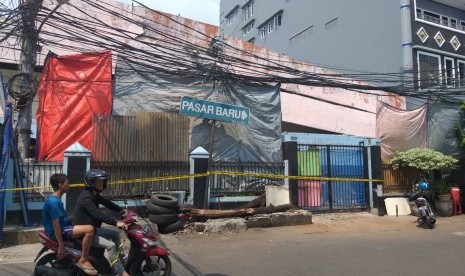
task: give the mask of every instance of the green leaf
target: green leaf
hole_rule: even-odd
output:
[[[394,169],[401,167],[411,167],[416,168],[423,171],[436,170],[447,171],[453,169],[457,167],[458,160],[454,157],[442,154],[441,152],[430,149],[424,148],[415,148],[402,152],[397,152],[391,160],[390,162]]]

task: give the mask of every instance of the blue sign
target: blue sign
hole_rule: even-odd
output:
[[[196,99],[188,97],[181,97],[181,103],[180,114],[190,116],[222,121],[226,122],[235,123],[248,124],[249,120],[250,114],[249,108],[238,106],[214,102]]]

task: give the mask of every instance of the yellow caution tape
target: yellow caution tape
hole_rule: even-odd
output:
[[[286,179],[305,180],[309,180],[332,181],[348,181],[367,182],[371,180],[369,179],[355,178],[341,178],[329,177],[307,176],[296,176],[278,175],[266,174],[248,173],[238,172],[218,171],[214,171],[209,173],[212,173],[210,174],[225,175],[244,176],[264,178],[281,179]],[[384,180],[375,179],[371,179],[372,182],[384,182]]]
[[[329,181],[345,181],[368,182],[368,181],[375,182],[384,182],[384,180],[376,179],[352,178],[344,178],[309,176],[292,176],[282,175],[266,174],[250,173],[240,172],[218,171],[211,171],[211,172],[195,174],[191,174],[175,176],[166,176],[147,178],[142,178],[109,182],[108,185],[132,184],[139,182],[152,182],[172,180],[181,179],[201,177],[206,177],[210,175],[219,175],[242,176],[273,179],[281,179],[304,180]],[[0,192],[13,191],[36,190],[49,189],[53,188],[50,186],[33,186],[35,187],[1,189]],[[70,187],[84,187],[83,183],[78,184],[71,184]]]

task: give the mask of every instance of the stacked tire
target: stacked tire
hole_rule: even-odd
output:
[[[149,214],[149,218],[151,222],[157,224],[159,233],[163,234],[167,234],[175,232],[181,229],[184,225],[183,221],[179,217],[179,207],[177,198],[166,194],[152,194],[150,201],[147,202],[147,209]]]

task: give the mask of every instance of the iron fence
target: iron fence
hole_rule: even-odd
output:
[[[279,179],[267,178],[251,176],[235,175],[219,175],[216,174],[212,176],[212,183],[210,187],[210,197],[231,196],[240,196],[259,195],[265,191],[265,185],[283,185],[285,180]],[[213,171],[221,171],[247,173],[282,175],[284,174],[284,163],[258,162],[213,162],[211,169]]]
[[[367,202],[367,183],[363,181],[351,180],[352,179],[362,179],[366,178],[363,146],[343,145],[320,145],[298,144],[297,160],[299,176],[309,176],[329,178],[339,178],[340,180],[301,180],[297,180],[298,190],[298,204],[301,208],[316,211],[348,209],[362,209],[366,208]]]
[[[50,185],[49,182],[51,175],[57,173],[63,173],[63,164],[60,162],[38,162],[25,160],[23,163],[22,169],[23,173],[23,178],[25,181],[24,186],[28,188],[33,187],[38,187],[38,189],[28,190],[25,192],[27,200],[30,202],[46,201],[46,198],[54,191],[50,188],[42,188]],[[20,194],[18,190],[13,193],[13,202],[20,202]],[[17,188],[17,185],[13,186]]]
[[[121,181],[125,183],[112,185],[106,189],[104,195],[114,198],[120,198],[144,196],[147,191],[185,191],[189,193],[189,178],[168,180],[150,180],[150,178],[166,176],[176,176],[189,174],[189,162],[103,162],[91,162],[91,168],[104,170],[110,173],[111,177],[110,181]],[[147,179],[143,181],[137,181],[141,179]]]

